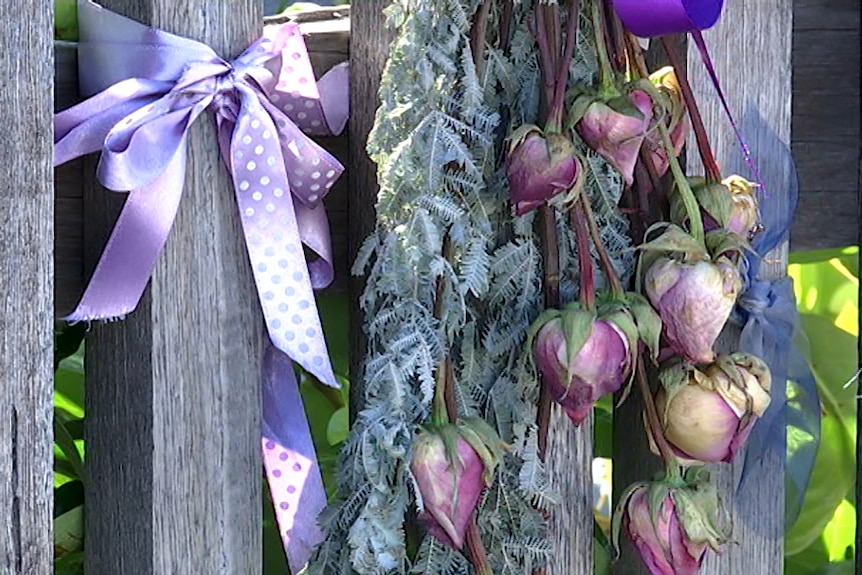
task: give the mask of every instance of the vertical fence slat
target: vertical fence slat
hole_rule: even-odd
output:
[[[782,0],[747,0],[726,3],[721,22],[705,35],[713,53],[717,70],[733,111],[741,123],[764,180],[771,183],[769,202],[783,202],[792,177],[783,159],[790,144],[791,131],[793,2]],[[770,454],[754,472],[752,479],[757,482],[757,496],[750,495],[743,500],[735,498],[734,493],[741,474],[744,454],[739,454],[732,466],[716,466],[714,475],[734,521],[734,537],[739,543],[722,556],[710,555],[701,571],[705,575],[772,574],[783,572],[784,488],[783,457]],[[725,175],[736,173],[749,174],[731,127],[722,110],[695,46],[690,42],[688,69],[693,89],[702,105],[702,111],[713,148]],[[783,276],[787,258],[787,245],[769,256],[761,272],[764,279]],[[692,173],[700,170],[696,153],[689,153],[689,166]],[[757,111],[761,119],[756,121],[752,111]]]
[[[348,199],[348,245],[349,263],[353,262],[361,244],[375,227],[375,207],[378,187],[376,166],[367,155],[366,144],[369,133],[372,128],[379,103],[378,91],[382,74],[389,52],[389,44],[393,36],[392,30],[386,26],[383,11],[389,4],[388,0],[360,0],[352,4],[351,17],[350,54],[351,77],[350,81],[349,162],[347,171],[350,193]],[[358,303],[365,285],[364,278],[351,275],[348,286],[350,297],[350,334],[351,364],[350,412],[352,421],[364,403],[364,387],[362,383],[362,363],[366,348],[366,342],[363,331],[363,317]]]
[[[559,405],[553,404],[546,456],[546,464],[549,477],[550,488],[560,497],[561,504],[553,507],[549,514],[549,538],[553,546],[552,557],[547,571],[549,575],[564,575],[593,573],[593,527],[594,523],[593,506],[592,459],[593,424],[592,417],[586,419],[578,428],[574,427]]]
[[[0,107],[0,127],[8,144],[0,147],[0,164],[3,168],[3,180],[0,186],[0,335],[0,519],[0,573],[11,575],[46,575],[52,572],[53,542],[52,515],[52,442],[53,226],[52,113],[53,79],[51,2],[5,3],[0,3]]]
[[[148,574],[253,574],[261,571],[260,361],[262,346],[262,323],[231,182],[220,157],[210,118],[202,118],[191,130],[188,146],[188,166],[183,200],[171,236],[140,307],[123,322],[96,326],[87,346],[87,465],[91,482],[87,490],[87,573]],[[114,0],[101,2],[108,8],[170,32],[203,41],[225,57],[234,57],[262,32],[262,2],[251,0],[212,3],[206,0]],[[116,208],[110,193],[96,187],[85,192],[85,231],[89,265],[95,261]]]

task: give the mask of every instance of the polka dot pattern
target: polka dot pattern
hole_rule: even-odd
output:
[[[297,511],[300,507],[300,500],[306,481],[318,474],[316,463],[301,455],[273,441],[263,439],[263,459],[269,481],[271,494],[279,528],[284,536],[290,535],[295,523]]]
[[[320,134],[327,134],[328,130],[318,88],[304,41],[297,24],[289,24],[284,27],[283,38],[282,66],[276,89],[269,98],[274,103],[298,125],[305,133]]]
[[[234,162],[234,178],[238,201],[250,259],[267,327],[273,344],[322,381],[331,385],[337,385],[330,362],[314,298],[308,267],[301,249],[301,241],[292,194],[276,193],[293,187],[303,180],[287,175],[297,166],[304,167],[310,181],[327,181],[327,158],[312,161],[314,149],[306,143],[306,138],[298,138],[292,142],[298,154],[283,154],[286,162],[281,161],[283,147],[277,138],[264,139],[264,133],[276,133],[275,124],[267,114],[250,115],[242,112],[237,120],[231,151],[233,157],[275,158],[275,162],[269,167],[258,161]]]

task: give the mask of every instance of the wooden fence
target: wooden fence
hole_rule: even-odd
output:
[[[123,322],[94,326],[87,347],[87,573],[99,574],[260,573],[261,563],[259,430],[261,323],[227,174],[222,168],[212,131],[198,125],[191,133],[185,195],[174,230],[139,309]],[[92,159],[52,170],[51,114],[76,100],[74,45],[57,44],[52,56],[50,0],[0,4],[0,126],[8,144],[0,148],[4,177],[0,195],[0,374],[0,575],[46,575],[52,570],[52,317],[69,310],[81,292],[86,271],[94,264],[118,208],[117,197],[94,184]],[[793,145],[802,187],[800,214],[790,242],[794,249],[834,247],[857,243],[860,154],[859,111],[859,3],[855,0],[728,0],[723,22],[707,35],[733,107],[741,112],[753,104],[781,143]],[[372,225],[377,173],[363,150],[376,108],[377,88],[389,41],[381,12],[389,0],[365,0],[352,6],[352,35],[337,9],[325,23],[303,24],[315,65],[320,71],[350,53],[352,70],[350,137],[323,140],[349,166],[348,175],[327,199],[336,249],[337,291],[357,297],[362,279],[349,278],[347,262]],[[104,6],[160,28],[206,42],[224,55],[235,55],[261,33],[261,1],[102,0]],[[720,483],[732,507],[757,505],[757,522],[736,522],[740,545],[708,561],[704,574],[780,574],[782,561],[783,479],[779,461],[768,461],[761,471],[763,497],[755,501],[733,501],[734,467],[719,472]],[[556,443],[554,480],[574,509],[554,520],[555,563],[549,575],[585,575],[592,570],[591,522],[583,520],[592,497],[588,480],[568,483],[564,476],[591,460],[591,434],[567,432],[567,440]],[[618,430],[615,447],[615,486],[640,478],[656,462],[645,452],[641,433]],[[737,146],[717,105],[709,104],[704,115],[721,161],[729,162]],[[707,100],[708,84],[696,54],[689,52],[689,70],[696,90]],[[752,139],[754,155],[767,154],[776,139]],[[616,568],[617,573],[644,573],[629,555]],[[357,310],[353,312],[354,349],[362,349]],[[354,392],[361,388],[354,369]],[[770,273],[782,273],[780,262]]]

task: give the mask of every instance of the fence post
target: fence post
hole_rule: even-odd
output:
[[[759,0],[755,2],[726,2],[721,22],[704,36],[712,50],[718,74],[726,91],[731,108],[742,126],[763,180],[770,183],[769,202],[785,201],[792,176],[784,160],[791,143],[792,49],[793,3],[785,0]],[[714,475],[734,521],[734,539],[740,543],[722,556],[711,554],[701,570],[704,575],[773,574],[783,572],[783,551],[785,488],[784,458],[770,453],[751,478],[757,483],[757,495],[738,500],[734,495],[740,476],[744,459],[741,452],[732,465],[716,466]],[[688,50],[689,78],[698,101],[703,102],[702,111],[712,146],[725,175],[736,173],[748,175],[750,171],[744,163],[737,140],[716,96],[693,41]],[[775,279],[786,274],[787,243],[766,258],[760,274],[766,279]],[[688,155],[690,171],[702,170],[695,163],[700,160],[693,153]],[[754,122],[753,110],[760,117]]]
[[[52,6],[51,2],[0,3],[0,85],[5,86],[0,92],[0,128],[9,145],[0,147],[0,163],[3,167],[3,182],[0,188],[0,372],[0,556],[0,573],[12,575],[47,575],[52,572],[53,541],[52,514],[53,504],[52,449],[53,225],[52,117],[53,105]]]
[[[252,574],[261,572],[261,503],[262,469],[260,457],[260,361],[262,354],[262,320],[241,231],[232,184],[219,156],[214,128],[208,117],[197,122],[189,135],[187,172],[184,195],[172,233],[141,304],[125,321],[95,326],[87,347],[87,468],[86,569],[89,574]],[[102,0],[105,7],[159,28],[204,42],[226,58],[235,57],[262,33],[262,1],[211,2],[206,0]],[[117,206],[114,195],[93,184],[85,193],[85,250],[91,267],[102,248],[106,230],[111,225]]]

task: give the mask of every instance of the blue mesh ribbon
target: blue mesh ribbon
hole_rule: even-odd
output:
[[[788,528],[797,518],[811,474],[820,438],[820,405],[814,377],[799,345],[804,338],[800,326],[792,279],[784,276],[770,281],[760,278],[761,266],[768,253],[786,242],[798,201],[798,181],[790,150],[782,144],[771,148],[785,150],[782,158],[761,158],[774,165],[766,173],[774,173],[781,182],[765,182],[771,193],[759,196],[762,230],[752,243],[755,254],[746,253],[744,264],[745,287],[734,311],[733,320],[742,327],[738,350],[760,357],[767,363],[772,374],[771,405],[756,423],[748,440],[740,483],[737,490],[741,497],[757,494],[756,471],[770,451],[779,457],[786,457],[785,472],[787,490],[785,524]],[[778,139],[758,115],[749,111],[747,120],[756,122],[755,130],[767,132],[766,136],[777,144]]]

